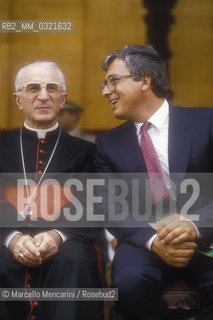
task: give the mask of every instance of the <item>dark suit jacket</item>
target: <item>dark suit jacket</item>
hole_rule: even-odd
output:
[[[195,176],[191,173],[213,173],[213,109],[209,108],[188,108],[169,106],[169,128],[168,145],[169,167],[170,174],[179,172],[178,177],[174,175],[174,179],[177,186],[179,186],[182,179],[188,176]],[[98,172],[146,172],[145,163],[137,139],[135,126],[133,122],[129,121],[103,134],[97,138],[96,167]],[[202,227],[209,226],[209,228],[202,228],[200,229],[207,244],[213,242],[213,225],[213,206],[212,202],[213,196],[213,189],[210,188],[211,184],[211,177],[209,174],[208,187],[205,188],[206,179],[200,178],[204,181],[199,199],[193,207],[192,213],[197,213],[199,216],[199,222],[197,225]],[[121,241],[127,241],[139,247],[144,242],[151,237],[155,232],[152,228],[125,228],[113,230],[112,233]],[[186,200],[184,195],[177,194],[177,206],[180,210]]]

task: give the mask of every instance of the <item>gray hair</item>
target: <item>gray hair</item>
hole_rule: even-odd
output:
[[[117,50],[113,52],[105,58],[102,64],[102,68],[107,71],[111,63],[116,59],[120,59],[124,61],[131,74],[133,74],[133,79],[136,81],[140,81],[143,76],[149,76],[151,79],[151,87],[153,92],[159,97],[168,97],[169,93],[169,87],[168,82],[167,71],[166,66],[163,60],[159,55],[152,47],[139,45],[126,45],[123,49]]]
[[[42,65],[45,67],[51,67],[55,69],[57,73],[62,86],[63,91],[66,91],[66,86],[65,79],[64,75],[62,71],[56,63],[47,61],[35,61],[35,62],[28,64],[20,69],[17,74],[15,80],[15,89],[17,93],[21,88],[21,83],[25,72],[28,68],[29,67],[35,65]]]

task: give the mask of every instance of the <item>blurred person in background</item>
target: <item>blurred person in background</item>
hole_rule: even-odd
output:
[[[62,110],[60,111],[58,119],[61,128],[73,136],[83,139],[90,142],[95,142],[95,135],[90,134],[85,132],[78,127],[80,119],[81,113],[82,113],[84,109],[82,107],[70,100],[66,100],[66,101]]]

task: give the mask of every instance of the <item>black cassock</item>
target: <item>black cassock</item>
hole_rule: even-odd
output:
[[[26,267],[14,260],[8,249],[4,245],[5,237],[12,231],[16,231],[20,230],[23,234],[28,234],[33,235],[46,229],[33,228],[33,224],[30,219],[26,219],[28,226],[27,228],[20,228],[17,222],[17,228],[10,229],[6,228],[1,229],[2,246],[1,244],[0,279],[2,288],[91,288],[100,287],[100,277],[97,253],[95,242],[100,232],[99,228],[72,228],[68,221],[66,229],[54,225],[54,228],[65,233],[68,238],[61,246],[57,253],[39,267]],[[90,318],[94,320],[102,319],[102,305],[98,302],[92,301],[88,302],[84,301],[51,301],[29,301],[19,302],[1,302],[0,315],[0,319],[4,320],[15,319],[26,320],[30,319],[45,320],[49,319],[54,320],[81,320]],[[47,170],[46,177],[51,173],[65,173],[74,174],[88,172],[94,172],[94,166],[93,162],[94,152],[94,145],[85,141],[71,136],[65,132],[61,131],[59,142]],[[14,190],[9,189],[11,180],[20,172],[23,180],[23,166],[21,157],[20,142],[20,130],[17,130],[2,137],[1,136],[0,155],[0,172],[9,177],[5,185],[1,187],[1,197],[0,218],[10,217],[13,223],[17,216],[17,208],[15,208],[14,197],[10,196]],[[27,178],[34,176],[35,181],[38,182],[49,160],[57,140],[60,129],[55,130],[47,133],[44,139],[37,139],[37,133],[29,130],[23,127],[22,138],[24,159],[26,170]],[[48,227],[51,229],[51,222]]]

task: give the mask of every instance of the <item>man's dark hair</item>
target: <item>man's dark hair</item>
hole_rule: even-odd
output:
[[[123,49],[117,50],[112,53],[105,58],[102,64],[102,68],[107,71],[111,63],[116,59],[120,59],[124,61],[131,74],[133,74],[133,79],[136,81],[141,81],[143,76],[149,76],[151,79],[151,87],[153,92],[159,97],[163,97],[167,98],[169,94],[169,89],[167,72],[166,65],[162,58],[159,55],[152,47],[148,47],[140,45],[126,45]]]

